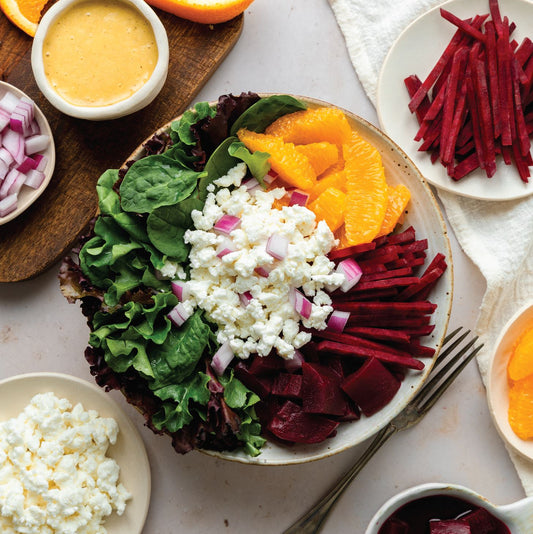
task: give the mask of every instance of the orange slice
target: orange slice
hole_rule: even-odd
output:
[[[148,4],[188,20],[205,24],[215,24],[225,22],[239,15],[251,4],[253,0],[147,0]]]
[[[41,17],[41,12],[47,2],[46,0],[0,0],[0,8],[9,20],[27,34],[32,37],[36,34],[37,25]]]
[[[513,381],[517,381],[533,374],[533,327],[531,327],[522,334],[515,346],[507,367],[508,378]]]
[[[387,235],[392,232],[404,213],[411,197],[409,189],[402,184],[395,186],[388,186],[388,201],[384,219],[380,230],[377,236]]]
[[[318,142],[302,145],[297,145],[296,149],[307,157],[314,169],[317,176],[323,173],[339,160],[339,152],[338,147],[334,144],[326,142]]]
[[[334,232],[341,227],[344,221],[344,215],[346,204],[346,194],[340,190],[333,187],[329,187],[324,192],[319,195],[317,199],[307,206],[310,210],[314,212],[318,221],[324,220],[333,233]]]
[[[273,171],[275,171],[283,181],[291,186],[305,190],[311,189],[316,182],[316,174],[308,158],[303,154],[296,150],[294,144],[290,143],[284,143],[281,138],[270,135],[258,133],[244,129],[242,129],[237,132],[238,137],[251,152],[259,151],[270,154],[269,162]]]
[[[347,195],[347,202],[345,216],[345,232],[348,243],[354,245],[372,241],[378,234],[383,223],[388,202],[388,187],[386,182],[384,170],[379,152],[375,147],[363,139],[354,131],[350,143],[343,146],[345,165]]]
[[[351,129],[347,119],[343,112],[339,109],[335,108],[320,107],[295,112],[282,116],[266,128],[265,133],[267,134],[282,137],[285,142],[289,142],[300,145],[325,141],[339,146],[349,141],[351,134]]]
[[[336,172],[328,173],[324,177],[319,179],[316,184],[312,189],[308,191],[309,197],[308,202],[312,202],[323,192],[330,187],[333,187],[346,193],[346,179],[345,172],[342,170]]]
[[[508,416],[510,425],[513,431],[519,438],[524,440],[533,438],[533,374],[529,376],[513,383],[509,391],[509,407]]]

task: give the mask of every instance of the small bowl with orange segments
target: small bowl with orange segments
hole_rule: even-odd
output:
[[[511,449],[523,457],[533,462],[533,300],[522,306],[508,321],[502,330],[494,346],[489,368],[487,383],[487,394],[490,411],[498,432]]]
[[[172,333],[188,331],[190,313],[208,314],[216,344],[201,349],[197,366],[182,370],[225,385],[230,375],[256,395],[255,422],[263,445],[250,453],[248,434],[239,433],[240,444],[228,443],[228,425],[209,419],[218,431],[203,432],[205,420],[201,414],[180,428],[158,410],[154,421],[170,437],[177,451],[186,452],[191,442],[204,453],[229,460],[260,465],[289,465],[325,458],[359,444],[380,430],[405,407],[427,378],[446,333],[453,291],[453,264],[444,220],[431,190],[410,160],[389,138],[365,120],[325,102],[300,96],[245,93],[237,96],[224,94],[218,102],[200,103],[153,133],[132,152],[119,172],[121,207],[132,213],[145,213],[146,206],[127,206],[129,199],[144,198],[147,170],[176,157],[184,166],[198,164],[187,209],[209,209],[228,195],[242,195],[240,201],[224,203],[236,213],[217,212],[212,244],[201,246],[222,270],[222,261],[230,268],[236,257],[251,258],[252,246],[264,260],[255,260],[247,276],[239,276],[239,284],[251,283],[250,292],[242,285],[229,296],[227,322],[206,309],[190,312],[184,307],[193,287],[191,270],[206,264],[193,259],[192,244],[181,261],[185,271],[181,281],[161,272],[149,288],[171,299],[159,308]],[[293,352],[282,357],[282,336],[290,337],[289,329],[281,330],[278,309],[309,342],[305,303],[313,303],[315,313],[326,293],[313,290],[298,275],[325,261],[324,277],[338,269],[352,288],[327,288],[332,306],[319,312],[333,321],[328,333],[326,323],[311,327],[311,343],[294,341]],[[278,295],[275,310],[264,303],[263,312],[278,323],[276,334],[236,327],[237,343],[230,347],[218,336],[233,317],[243,317],[259,307],[265,294]],[[138,224],[157,223],[148,230],[161,250],[175,245],[172,228],[173,205],[155,207],[150,215],[134,218]],[[297,227],[314,240],[314,232],[327,236],[328,257],[309,246],[309,259],[287,257],[306,248],[289,242]],[[221,289],[230,286],[238,276],[225,271],[213,283],[209,274],[199,271],[194,281]],[[267,223],[249,225],[244,219],[257,203],[265,207],[263,220],[284,219],[273,231]],[[216,135],[198,146],[190,129],[191,123],[209,132],[209,119],[216,115]],[[320,398],[301,392],[309,385],[320,381],[323,376]],[[359,279],[347,270],[356,254],[362,271]],[[108,359],[90,348],[89,359],[103,363]],[[247,355],[239,352],[240,340],[256,348]],[[280,281],[280,272],[293,261],[297,266]],[[162,196],[149,186],[147,192],[157,205]],[[345,333],[337,328],[342,317],[351,322]],[[220,223],[229,218],[232,226],[245,242]],[[151,345],[144,350],[149,360],[159,349]],[[402,184],[411,193],[407,208],[404,203]],[[190,158],[190,149],[197,155],[204,147],[205,158]],[[237,247],[232,250],[215,250],[221,244]],[[282,243],[285,235],[286,252],[272,245]],[[106,173],[101,180],[114,180],[116,174]],[[146,374],[136,374],[134,378],[144,384]],[[186,227],[194,234],[192,215]],[[243,172],[242,181],[234,181],[236,172]],[[146,391],[146,402],[150,397],[157,388]],[[358,385],[365,393],[356,400]],[[381,341],[362,337],[381,335]],[[306,197],[304,204],[295,201],[295,197]],[[385,215],[395,212],[390,222]],[[76,293],[64,291],[72,299]],[[373,327],[376,316],[380,328]],[[401,207],[397,213],[396,198]]]

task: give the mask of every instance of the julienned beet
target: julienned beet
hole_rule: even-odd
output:
[[[159,276],[169,257],[185,262],[189,253],[182,234],[191,224],[190,212],[202,208],[209,183],[233,167],[238,153],[244,153],[248,167],[265,169],[263,155],[233,151],[230,158],[219,146],[232,144],[231,131],[252,125],[261,130],[283,114],[306,108],[304,103],[286,95],[262,98],[250,92],[237,97],[230,95],[221,97],[216,108],[202,102],[173,124],[168,133],[157,135],[146,144],[146,157],[118,171],[106,171],[98,182],[100,214],[88,234],[80,239],[79,263],[71,258],[64,260],[60,275],[63,293],[72,301],[78,299],[92,331],[86,357],[98,384],[107,389],[121,389],[129,402],[139,408],[153,432],[169,434],[176,452],[184,453],[192,449],[231,450],[242,447],[248,455],[258,455],[266,437],[287,442],[318,442],[334,434],[338,424],[374,413],[393,398],[407,369],[420,370],[435,351],[421,342],[432,331],[431,316],[436,307],[426,299],[446,268],[446,258],[438,253],[425,270],[427,239],[417,239],[413,228],[376,238],[373,242],[333,251],[329,258],[335,262],[356,261],[361,269],[359,284],[344,292],[339,290],[331,294],[335,310],[349,312],[343,330],[311,331],[312,341],[302,347],[301,356],[288,361],[272,356],[234,361],[220,377],[211,366],[211,356],[217,351],[216,326],[199,309],[178,328],[166,316],[178,303],[169,278]],[[170,175],[161,171],[170,167],[184,179],[163,190],[166,198],[152,194]],[[143,185],[133,177],[142,176]]]

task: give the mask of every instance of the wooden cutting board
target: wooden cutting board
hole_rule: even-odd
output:
[[[161,11],[157,11],[168,33],[170,52],[169,72],[165,86],[157,98],[146,108],[130,116],[111,121],[93,122],[68,117],[52,107],[39,91],[33,77],[30,59],[32,39],[11,24],[0,12],[0,75],[3,80],[19,88],[33,98],[48,119],[53,133],[56,150],[56,166],[51,182],[37,201],[18,217],[0,227],[0,282],[22,281],[36,276],[58,261],[70,248],[96,212],[97,204],[95,185],[101,173],[107,169],[120,167],[134,149],[154,131],[184,111],[239,38],[243,23],[242,15],[226,23],[211,26],[192,23]]]

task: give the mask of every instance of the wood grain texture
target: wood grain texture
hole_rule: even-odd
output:
[[[91,122],[66,116],[52,107],[39,91],[33,77],[30,60],[32,40],[15,27],[0,12],[0,77],[27,93],[46,115],[53,133],[56,149],[56,166],[51,182],[40,198],[20,216],[0,227],[0,282],[22,281],[36,276],[51,266],[67,252],[95,214],[97,207],[95,184],[102,172],[109,168],[118,168],[137,146],[154,131],[184,111],[237,41],[242,29],[243,15],[223,24],[211,26],[192,23],[163,12],[157,11],[168,33],[170,58],[168,78],[159,96],[147,107],[132,115],[111,121]]]

